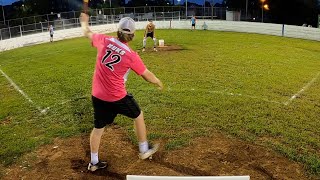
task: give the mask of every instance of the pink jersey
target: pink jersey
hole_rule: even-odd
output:
[[[142,75],[146,68],[146,67],[141,59],[138,54],[128,47],[127,43],[120,42],[117,38],[101,34],[93,34],[92,41],[92,45],[97,48],[97,56],[92,86],[92,95],[97,98],[105,101],[112,102],[119,100],[126,96],[127,92],[125,88],[125,83],[127,79],[129,73],[131,68],[137,75]]]

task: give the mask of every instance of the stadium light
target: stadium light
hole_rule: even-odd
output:
[[[4,25],[6,25],[5,20],[6,22],[5,17],[4,9],[3,0],[1,0],[1,3],[3,16]]]

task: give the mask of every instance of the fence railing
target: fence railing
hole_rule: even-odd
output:
[[[73,28],[80,27],[79,18],[69,18],[68,19],[62,18],[58,18],[54,20],[50,21],[40,22],[31,24],[21,25],[5,28],[0,29],[0,40],[11,39],[9,38],[20,37],[31,34],[43,32],[47,32],[50,25],[54,26],[54,30],[68,29]],[[89,24],[92,26],[106,24],[113,24],[118,22],[123,17],[129,17],[133,18],[136,22],[143,21],[153,20],[157,21],[174,20],[180,20],[181,16],[179,11],[175,12],[159,12],[137,13],[129,13],[113,15],[106,15],[101,13],[95,14],[90,16]]]

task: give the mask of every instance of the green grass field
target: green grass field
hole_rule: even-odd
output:
[[[292,159],[303,163],[309,171],[316,175],[320,175],[320,76],[320,42],[263,35],[226,32],[178,30],[158,30],[157,35],[168,44],[181,46],[183,50],[140,53],[145,63],[165,84],[166,90],[161,92],[131,71],[127,85],[128,92],[132,92],[145,113],[150,139],[167,139],[165,147],[169,150],[185,146],[194,137],[205,136],[213,131],[220,131],[226,134],[241,138],[277,151]],[[33,100],[33,104],[28,101],[17,91],[13,88],[4,76],[0,76],[0,158],[3,165],[10,165],[23,154],[31,151],[41,145],[49,143],[56,137],[68,137],[81,133],[89,133],[92,127],[91,84],[95,61],[96,51],[84,37],[22,48],[0,53],[0,68]],[[127,129],[133,142],[136,143],[132,128],[132,120],[119,116],[115,121]],[[138,30],[135,40],[130,44],[133,49],[141,50],[143,32]],[[37,107],[43,108],[51,107],[46,114],[41,114]],[[148,39],[148,47],[152,47],[152,41]],[[296,93],[297,97],[290,100]]]

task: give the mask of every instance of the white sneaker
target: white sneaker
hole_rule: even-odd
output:
[[[148,150],[144,153],[139,153],[139,158],[143,160],[149,158],[151,158],[152,155],[158,151],[160,145],[159,143],[154,145],[152,146],[153,145],[149,145],[149,150]]]
[[[143,47],[142,52],[145,52],[145,48],[144,49]]]
[[[89,164],[87,169],[92,172],[97,171],[95,170],[106,168],[108,166],[107,162],[105,162],[99,161],[98,163],[94,165],[90,163]]]
[[[155,51],[157,52],[158,51],[155,47],[154,50]]]

